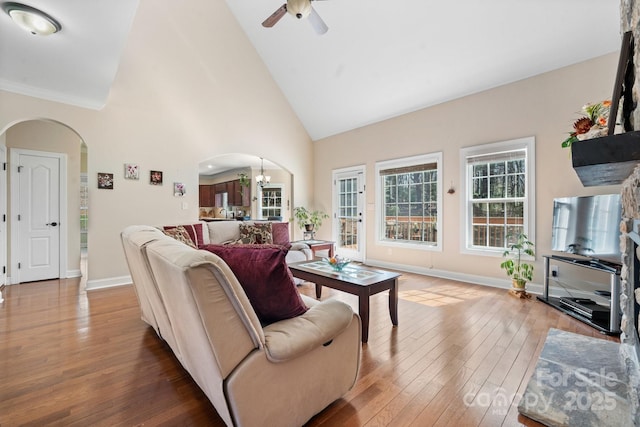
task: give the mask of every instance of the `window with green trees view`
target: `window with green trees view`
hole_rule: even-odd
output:
[[[441,205],[441,154],[434,154],[390,161],[380,162],[376,165],[377,173],[380,184],[381,200],[383,200],[379,233],[379,241],[411,244],[431,247],[440,246],[439,226]]]
[[[531,152],[533,148],[533,138],[526,138],[530,143],[523,143],[523,140],[516,140],[512,144],[504,143],[497,145],[479,146],[477,152],[472,148],[464,149],[463,166],[466,170],[467,197],[466,218],[467,226],[466,249],[497,249],[501,251],[510,246],[518,233],[529,234],[531,228],[532,192],[530,186],[532,171],[529,165],[533,163]],[[492,146],[496,151],[491,151]]]

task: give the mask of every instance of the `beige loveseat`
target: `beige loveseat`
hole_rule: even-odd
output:
[[[180,362],[208,397],[228,426],[300,426],[350,389],[356,381],[360,357],[360,318],[347,304],[331,299],[319,302],[302,295],[302,300],[309,308],[304,314],[264,326],[260,322],[242,287],[226,263],[219,257],[204,250],[194,249],[163,234],[159,229],[149,226],[130,226],[123,231],[121,237],[142,312],[142,317],[171,348]]]
[[[211,244],[223,244],[236,241],[240,238],[240,226],[243,224],[249,225],[259,223],[266,223],[263,221],[214,221],[209,222],[201,221],[191,224],[179,224],[185,226],[194,225],[199,225],[202,230],[202,242],[194,242],[199,247]],[[308,245],[300,242],[290,244],[289,229],[289,223],[284,222],[272,222],[274,243],[285,245],[290,245],[286,258],[287,263],[291,263],[310,260],[313,259],[313,254]]]
[[[240,236],[240,224],[252,224],[257,223],[254,221],[213,221],[209,222],[201,222],[205,225],[207,232],[205,239],[205,244],[222,244],[229,241],[239,240]],[[286,258],[287,263],[299,262],[313,259],[313,255],[309,246],[303,243],[292,243]],[[290,223],[279,223],[275,222],[271,224],[274,228],[274,238],[275,236],[275,226],[284,227],[287,231]],[[289,241],[289,233],[286,233],[286,236],[281,237]],[[275,243],[284,243],[275,241]]]

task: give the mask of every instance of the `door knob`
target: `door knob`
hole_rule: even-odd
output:
[[[58,223],[56,222],[51,222],[53,223],[48,223],[44,225],[50,226],[54,226],[54,227],[58,225]]]

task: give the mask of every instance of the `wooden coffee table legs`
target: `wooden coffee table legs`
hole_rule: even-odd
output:
[[[359,302],[359,315],[361,319],[362,329],[362,342],[367,344],[368,340],[370,305],[370,296],[389,289],[389,312],[392,324],[398,326],[398,293],[397,278],[387,280],[368,286],[339,287],[329,286],[358,296]],[[322,284],[315,283],[316,293],[316,297],[320,300],[322,291]]]

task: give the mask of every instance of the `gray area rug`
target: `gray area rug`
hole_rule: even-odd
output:
[[[519,403],[518,409],[521,414],[548,426],[566,426],[595,427],[612,426],[619,427],[632,426],[626,374],[619,351],[619,344],[555,329],[550,329],[535,370]]]

